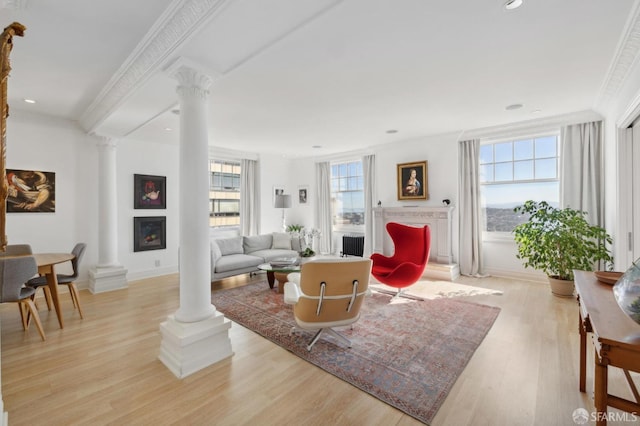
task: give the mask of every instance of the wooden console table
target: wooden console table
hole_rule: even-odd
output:
[[[580,358],[579,388],[581,392],[585,392],[586,384],[586,369],[587,333],[592,333],[592,341],[595,349],[594,390],[594,404],[597,414],[596,425],[606,425],[607,419],[607,405],[627,412],[640,413],[640,396],[628,371],[640,372],[640,326],[627,316],[618,305],[613,295],[612,286],[599,282],[592,272],[574,271],[579,306]],[[608,394],[608,366],[618,367],[622,369],[636,401],[632,401]]]

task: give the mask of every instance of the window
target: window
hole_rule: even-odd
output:
[[[331,165],[331,190],[332,212],[333,224],[334,228],[348,227],[354,225],[364,225],[364,187],[362,161],[358,160],[349,162],[337,163]]]
[[[240,175],[241,167],[240,162],[226,161],[210,160],[210,182],[209,186],[210,212],[210,227],[237,226],[240,222]]]
[[[555,206],[559,206],[559,179],[558,175],[559,159],[558,134],[547,134],[539,136],[523,138],[515,140],[489,142],[482,145],[480,149],[480,187],[484,226],[484,232],[511,232],[515,226],[526,220],[525,216],[513,212],[514,207],[522,204],[527,200],[546,201]]]

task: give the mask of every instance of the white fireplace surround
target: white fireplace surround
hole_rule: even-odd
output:
[[[459,270],[458,265],[453,263],[452,246],[452,218],[453,206],[429,207],[378,207],[373,209],[374,224],[374,243],[373,248],[374,252],[381,253],[389,257],[393,252],[394,248],[393,242],[386,231],[386,223],[394,222],[412,226],[420,226],[429,225],[431,232],[431,243],[429,263],[423,275],[427,278],[453,280],[459,276]]]

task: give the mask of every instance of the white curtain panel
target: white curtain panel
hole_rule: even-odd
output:
[[[479,156],[480,142],[478,139],[459,142],[459,222],[459,263],[461,274],[471,276],[481,276],[482,272],[481,251],[481,235],[482,231],[479,183]]]
[[[258,162],[254,160],[242,159],[241,162],[240,190],[241,195],[240,204],[240,231],[243,236],[259,235],[260,232],[259,221],[257,216],[260,211],[259,198],[259,194],[256,188],[259,188],[258,177]]]
[[[373,208],[377,193],[376,188],[376,166],[375,155],[367,155],[362,157],[364,180],[364,204],[365,212],[364,216],[365,226],[364,248],[363,257],[368,258],[373,252],[374,225]]]
[[[330,183],[331,175],[329,162],[316,163],[316,179],[317,191],[316,189],[317,199],[315,205],[315,213],[316,227],[321,233],[319,240],[319,247],[320,253],[332,253],[332,230],[331,207],[331,192]]]
[[[587,221],[593,225],[604,226],[604,209],[603,196],[604,186],[603,171],[602,122],[598,121],[565,126],[561,130],[560,202],[562,207],[569,207],[587,212]]]

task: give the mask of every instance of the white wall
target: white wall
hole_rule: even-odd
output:
[[[179,221],[178,189],[179,177],[179,146],[126,139],[118,141],[117,152],[118,224],[118,247],[119,261],[128,271],[127,279],[132,280],[153,276],[161,275],[178,271]],[[134,252],[133,231],[134,233],[133,217],[166,216],[166,249]],[[134,174],[166,176],[166,209],[134,209]]]
[[[598,110],[605,116],[605,219],[606,227],[614,238],[614,256],[616,270],[626,270],[631,264],[630,253],[627,248],[627,240],[625,236],[628,230],[625,224],[626,212],[618,209],[627,209],[626,194],[618,194],[619,172],[623,172],[624,159],[620,157],[619,149],[618,130],[621,126],[626,127],[631,119],[640,114],[640,61],[636,60],[629,70],[627,78],[616,93],[610,97],[605,97]]]
[[[97,229],[95,225],[97,214],[97,175],[95,171],[97,162],[97,146],[74,122],[25,112],[12,110],[7,122],[7,168],[12,169],[40,170],[55,173],[55,183],[56,211],[52,213],[7,213],[6,230],[9,244],[29,243],[35,252],[70,252],[77,242],[87,242],[87,248],[81,266],[81,281],[87,279],[89,265],[95,265],[97,258]],[[66,265],[58,269],[62,274],[71,270]]]

